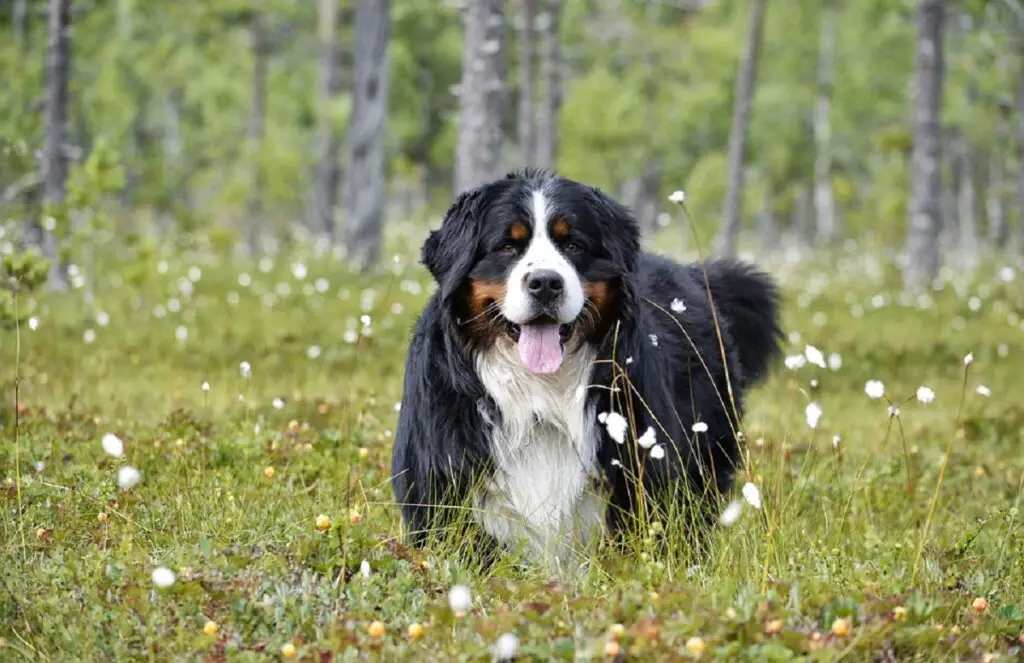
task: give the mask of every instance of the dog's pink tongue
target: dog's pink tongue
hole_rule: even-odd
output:
[[[563,357],[558,324],[527,324],[521,326],[518,348],[521,359],[529,370],[534,373],[551,373],[557,371],[561,364]]]

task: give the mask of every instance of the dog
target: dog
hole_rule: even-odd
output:
[[[430,535],[451,526],[461,509],[492,548],[512,549],[524,544],[531,557],[551,566],[565,565],[599,536],[625,532],[642,507],[669,510],[696,494],[706,516],[731,484],[740,461],[742,405],[747,391],[767,374],[781,346],[779,289],[770,277],[747,263],[722,259],[687,265],[641,250],[638,225],[629,210],[598,189],[543,170],[526,169],[460,194],[422,246],[421,260],[438,284],[414,326],[405,367],[403,393],[392,458],[392,487],[409,540],[421,547]]]

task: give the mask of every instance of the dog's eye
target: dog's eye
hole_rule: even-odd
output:
[[[575,242],[571,241],[564,244],[564,250],[569,253],[574,254],[578,254],[583,250],[581,245]]]
[[[514,243],[509,242],[502,245],[497,249],[498,252],[504,254],[509,255],[513,255],[518,253],[518,248]]]

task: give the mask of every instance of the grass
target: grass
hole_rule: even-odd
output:
[[[0,335],[0,377],[6,387],[0,412],[0,504],[4,511],[0,533],[0,660],[321,660],[491,660],[499,635],[515,632],[521,657],[534,660],[834,660],[1008,660],[1019,655],[1024,635],[1024,547],[1019,514],[1024,473],[1023,275],[1007,283],[992,266],[970,283],[952,283],[919,305],[900,305],[896,277],[884,258],[853,252],[828,263],[768,263],[786,286],[787,354],[800,354],[808,344],[841,358],[840,368],[780,366],[752,396],[745,424],[749,461],[741,479],[759,486],[761,509],[745,504],[737,523],[716,529],[712,554],[695,559],[683,541],[667,558],[643,535],[628,555],[598,554],[583,579],[557,583],[509,558],[486,578],[469,566],[472,557],[450,545],[419,552],[404,547],[387,474],[408,331],[430,288],[425,272],[405,258],[374,277],[353,277],[329,260],[300,252],[259,266],[194,248],[171,255],[110,254],[85,289],[20,303],[39,323]],[[454,616],[446,596],[457,583],[470,587],[474,603],[466,615]],[[142,481],[128,491],[118,488],[117,473],[126,464],[139,469]],[[109,456],[100,444],[106,432],[124,440],[124,457]],[[175,583],[159,589],[151,575],[161,565],[175,571]],[[809,427],[804,410],[813,400],[824,412],[816,428]],[[885,397],[869,399],[864,384],[873,378],[885,384]],[[935,390],[930,405],[913,399],[921,384]],[[249,380],[239,373],[243,360],[253,367]]]

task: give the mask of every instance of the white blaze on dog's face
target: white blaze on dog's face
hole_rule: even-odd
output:
[[[550,373],[558,370],[562,362],[564,333],[568,331],[566,327],[575,321],[584,307],[585,297],[583,285],[579,275],[574,267],[559,250],[552,239],[552,222],[547,201],[542,190],[533,190],[530,203],[532,233],[526,249],[509,274],[506,283],[506,295],[502,307],[502,315],[520,328],[517,343],[520,356],[528,369],[536,373]]]

